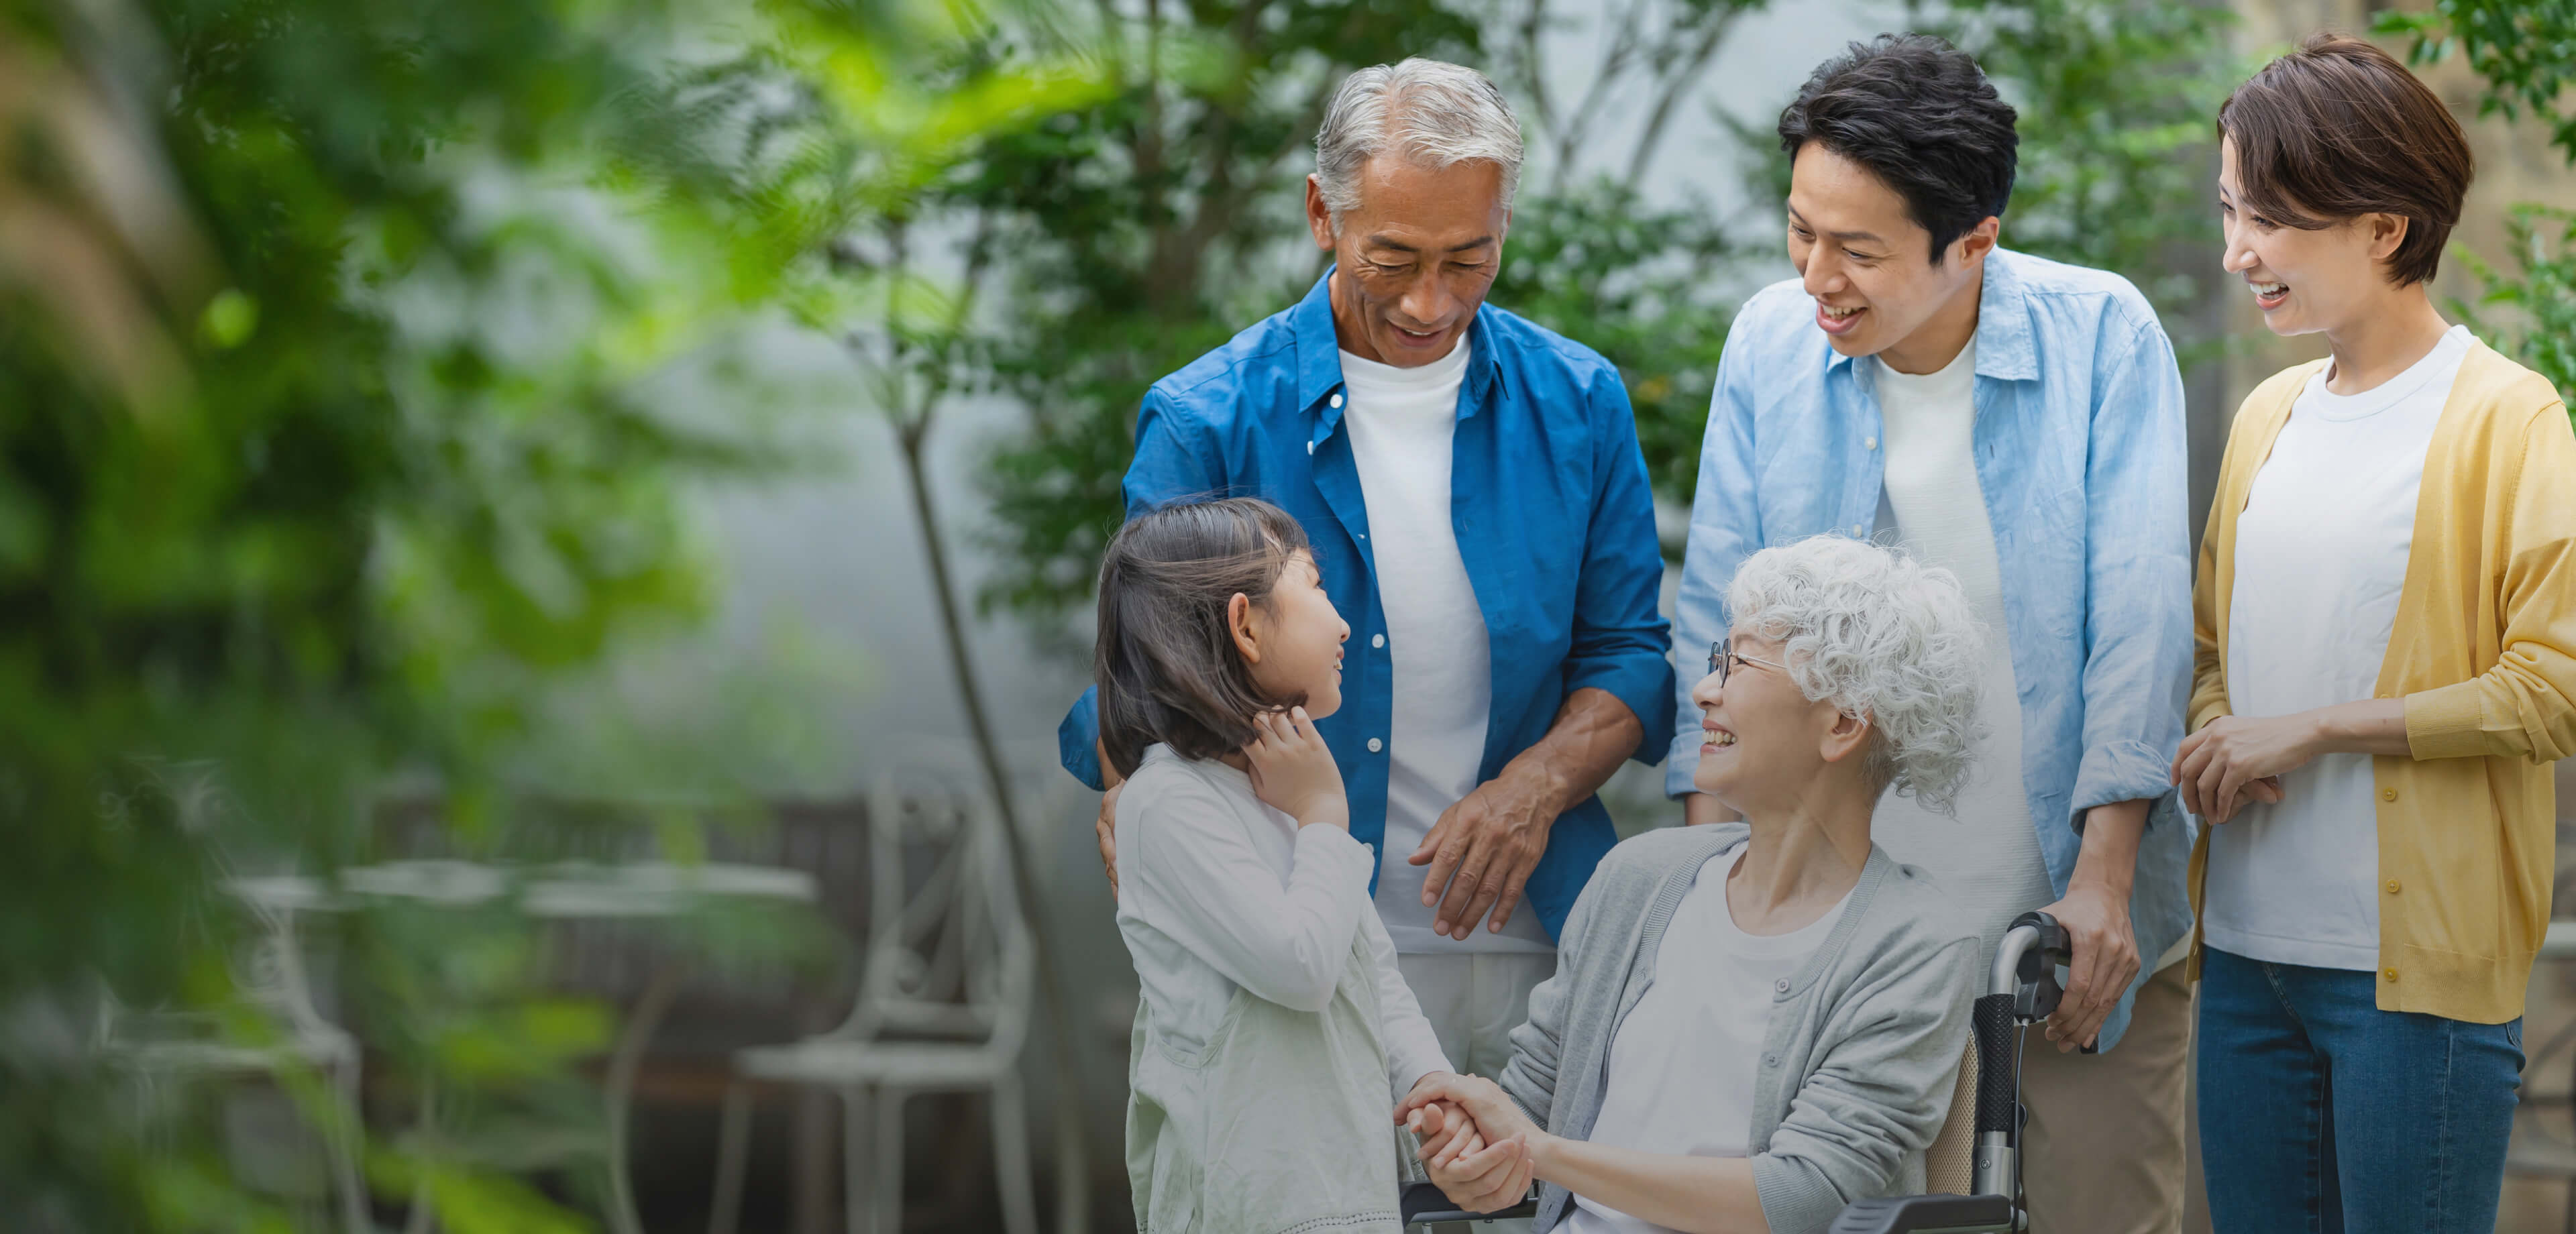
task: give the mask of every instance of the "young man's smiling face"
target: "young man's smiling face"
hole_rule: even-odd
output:
[[[1811,140],[1796,153],[1786,213],[1790,257],[1815,305],[1815,322],[1837,352],[1849,356],[1876,355],[1901,372],[1937,372],[1973,335],[1983,256],[1994,248],[2000,221],[1991,216],[1933,256],[1931,233],[1914,218],[1902,196],[1869,168]]]
[[[1503,202],[1503,170],[1493,162],[1472,159],[1437,169],[1398,155],[1382,154],[1365,161],[1357,177],[1358,202],[1335,221],[1310,176],[1307,201],[1310,227],[1319,246],[1334,254],[1335,266],[1331,295],[1339,344],[1356,356],[1397,367],[1415,367],[1444,358],[1465,335],[1497,274],[1511,210]]]

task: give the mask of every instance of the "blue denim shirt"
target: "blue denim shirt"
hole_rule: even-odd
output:
[[[1493,690],[1479,783],[1545,736],[1565,699],[1586,686],[1608,691],[1634,711],[1646,733],[1634,757],[1652,764],[1672,741],[1670,631],[1657,606],[1663,572],[1648,481],[1627,396],[1615,366],[1587,348],[1489,304],[1480,307],[1465,344],[1473,347],[1453,433],[1452,518],[1458,547],[1487,629]],[[1371,528],[1349,434],[1342,431],[1343,385],[1326,276],[1299,302],[1153,385],[1144,399],[1123,492],[1129,516],[1177,499],[1205,495],[1259,496],[1286,508],[1314,541],[1325,592],[1349,625],[1341,710],[1318,724],[1345,777],[1353,835],[1376,850],[1385,832],[1392,666],[1369,540]],[[1561,815],[1523,894],[1552,938],[1616,836],[1597,796]],[[1094,693],[1087,691],[1059,728],[1061,762],[1082,782],[1100,788]]]
[[[2137,984],[2191,925],[2185,874],[2193,833],[2167,781],[2180,738],[2193,667],[2184,400],[2173,350],[2147,301],[2120,276],[1995,249],[1986,260],[1975,345],[1973,453],[1996,545],[2023,732],[2023,784],[2053,888],[2062,897],[2077,862],[2085,810],[2137,798],[2153,801],[2139,854],[2130,911],[2143,971],[2100,1032],[2106,1050],[2124,1033]],[[1794,279],[1758,292],[1735,320],[1723,355],[1706,434],[1674,625],[1685,665],[1730,628],[1723,594],[1742,559],[1760,548],[1822,533],[1869,535],[1882,494],[1881,413],[1872,389],[1879,362],[1840,356],[1813,322],[1813,300]],[[1697,714],[1682,683],[1679,730],[1667,767],[1667,791],[1690,792],[1698,752]]]

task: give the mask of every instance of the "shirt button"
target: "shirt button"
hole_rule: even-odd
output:
[[[1307,446],[1307,452],[1311,455],[1315,452],[1316,446],[1316,442],[1310,441]]]
[[[1866,437],[1864,441],[1865,450],[1875,450],[1877,443],[1877,439],[1873,436],[1871,437]]]
[[[1864,536],[1864,525],[1856,523],[1850,528],[1850,534],[1855,537]]]
[[[2398,794],[2396,790],[2392,789],[2385,789],[2381,794],[2383,801],[2392,802],[2398,800]]]
[[[2400,893],[2401,887],[2400,881],[2395,879],[2391,879],[2386,882],[2385,887],[2388,894],[2392,895],[2396,895]]]
[[[1383,747],[1382,740],[1375,738],[1371,738],[1367,743],[1368,750],[1372,753],[1376,753],[1381,751]]]
[[[1386,641],[1384,634],[1379,634],[1372,637],[1372,648],[1384,648]]]
[[[1334,393],[1329,400],[1329,405],[1334,408],[1339,408],[1343,406],[1344,398],[1342,394],[1338,393]]]
[[[2394,967],[2383,969],[2382,976],[2388,982],[2393,983],[2397,981],[2399,977],[2399,973]]]

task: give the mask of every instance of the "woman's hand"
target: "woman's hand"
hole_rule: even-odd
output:
[[[1460,1151],[1473,1152],[1485,1146],[1472,1119],[1455,1104],[1424,1092],[1426,1088],[1454,1076],[1450,1071],[1427,1072],[1417,1080],[1406,1101],[1397,1103],[1394,1112],[1395,1121],[1406,1126],[1419,1140],[1418,1158],[1426,1161],[1448,1148],[1453,1138],[1466,1137],[1473,1141]],[[1412,1104],[1412,1095],[1424,1094],[1424,1104]]]
[[[1422,1153],[1427,1174],[1451,1201],[1469,1212],[1493,1212],[1518,1203],[1527,1193],[1535,1173],[1535,1146],[1548,1137],[1492,1080],[1435,1072],[1418,1082],[1396,1114],[1419,1134],[1428,1134]],[[1462,1114],[1472,1127],[1455,1125]]]
[[[1264,713],[1252,717],[1258,736],[1243,748],[1255,793],[1261,801],[1293,817],[1301,825],[1349,826],[1346,792],[1336,762],[1302,706],[1283,713]]]
[[[1398,1118],[1436,1102],[1444,1102],[1464,1111],[1474,1122],[1488,1145],[1519,1135],[1541,1135],[1545,1133],[1495,1082],[1479,1077],[1437,1072],[1424,1076],[1411,1091],[1398,1111]]]
[[[2303,714],[2261,719],[2223,716],[2182,740],[2170,779],[2179,788],[2184,808],[2213,825],[2225,823],[2249,801],[2276,803],[2284,798],[2279,775],[2305,765],[2319,753],[2317,725]]]
[[[1461,1211],[1476,1213],[1498,1212],[1517,1204],[1527,1195],[1534,1177],[1534,1163],[1528,1140],[1520,1136],[1471,1151],[1459,1151],[1469,1142],[1463,1138],[1452,1143],[1451,1149],[1425,1163],[1430,1178]]]

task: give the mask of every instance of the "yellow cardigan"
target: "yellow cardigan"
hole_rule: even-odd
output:
[[[2376,757],[2381,934],[2376,1006],[2500,1024],[2522,1014],[2528,977],[2550,915],[2555,836],[2552,761],[2576,752],[2576,439],[2564,403],[2546,380],[2480,343],[2466,357],[2427,450],[2405,578],[2375,697],[2402,697],[2411,758]],[[2196,666],[2188,729],[2195,732],[2229,710],[2225,669],[2238,517],[2300,390],[2324,360],[2277,373],[2246,398],[2233,424],[2200,554],[2194,598]],[[2203,903],[2208,837],[2203,833],[2190,860],[2190,886],[2196,911]],[[2195,927],[2191,975],[2197,978],[2201,943]]]

